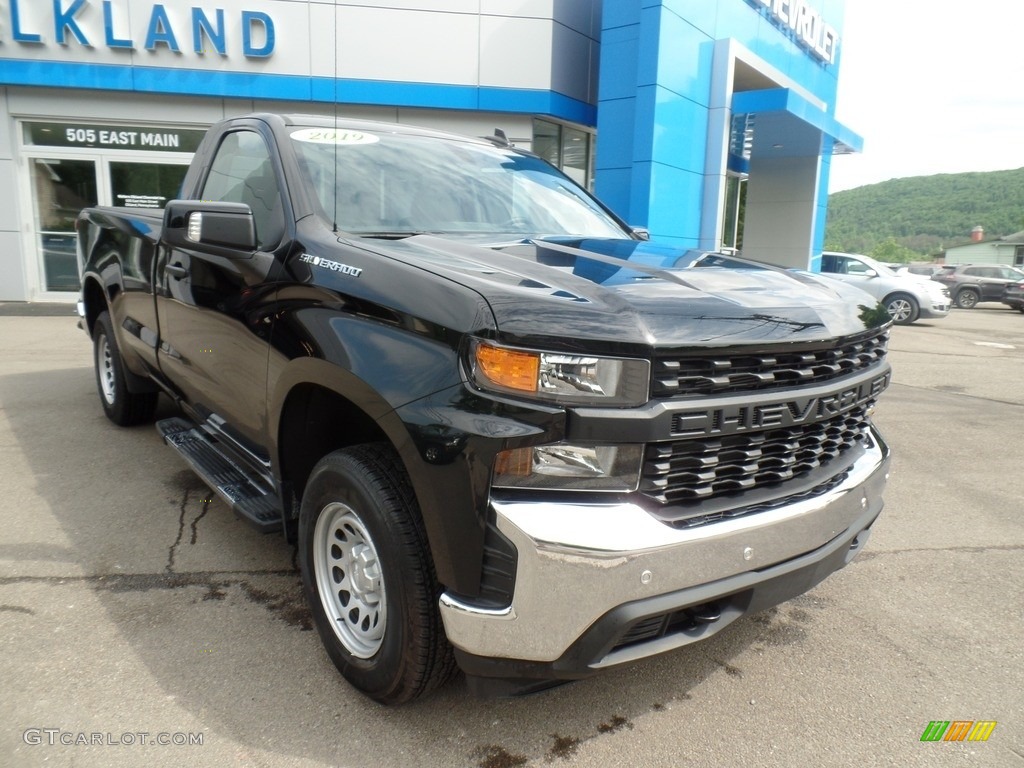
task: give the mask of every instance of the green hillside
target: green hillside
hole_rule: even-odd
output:
[[[947,247],[969,242],[971,229],[978,225],[984,227],[986,239],[1000,237],[1024,230],[1024,168],[1016,170],[946,174],[898,179],[835,193],[829,196],[826,249],[871,254],[888,260],[903,261],[927,257]]]

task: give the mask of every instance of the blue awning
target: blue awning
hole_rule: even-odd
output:
[[[844,154],[863,151],[863,138],[839,122],[832,116],[791,89],[777,88],[764,90],[737,92],[732,96],[733,117],[743,116],[751,134],[750,152],[759,156],[811,156],[825,154]]]

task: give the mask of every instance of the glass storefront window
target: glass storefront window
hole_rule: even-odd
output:
[[[589,145],[589,134],[583,131],[565,126],[562,130],[562,170],[580,185],[586,186],[588,181]]]
[[[534,121],[532,151],[557,168],[561,168],[561,154],[560,125],[539,119]]]
[[[39,263],[39,288],[44,292],[77,292],[80,286],[75,221],[83,208],[99,205],[160,210],[171,199],[178,197],[191,158],[206,132],[200,129],[170,126],[112,125],[27,121],[21,124],[22,146],[30,165],[31,191],[35,217],[35,240]]]
[[[594,146],[593,135],[587,131],[541,119],[534,119],[533,124],[533,152],[546,160],[582,186],[592,189]]]
[[[725,190],[722,241],[723,247],[742,250],[745,207],[746,187],[746,178],[736,175],[729,175]]]
[[[79,270],[76,249],[75,220],[82,208],[97,205],[96,162],[91,160],[55,159],[34,158],[32,162],[32,181],[37,223],[36,228],[42,260],[44,291],[77,291],[79,287]]]

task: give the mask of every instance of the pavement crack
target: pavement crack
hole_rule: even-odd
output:
[[[212,498],[205,498],[200,501],[202,509],[201,513],[191,522],[191,533],[190,544],[195,545],[197,541],[197,526],[200,520],[206,516],[212,502]]]
[[[19,613],[29,615],[35,615],[35,611],[26,607],[14,605],[0,605],[0,613],[4,612]]]
[[[168,560],[164,570],[169,574],[173,574],[174,570],[176,551],[182,540],[184,532],[185,523],[186,507],[191,493],[191,489],[185,489],[182,499],[179,506],[179,521],[177,537],[174,542],[170,545],[168,555]]]

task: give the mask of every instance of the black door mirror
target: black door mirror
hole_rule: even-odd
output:
[[[169,246],[204,251],[230,258],[247,258],[257,249],[257,243],[255,225],[251,208],[246,204],[238,203],[192,200],[171,200],[164,209],[163,239]]]

